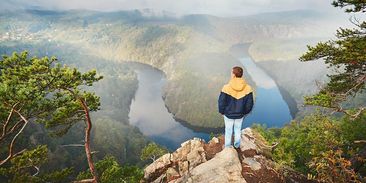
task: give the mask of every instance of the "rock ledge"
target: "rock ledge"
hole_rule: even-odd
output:
[[[244,183],[274,182],[278,183],[285,182],[311,182],[304,176],[292,170],[277,170],[275,162],[271,160],[271,147],[266,145],[262,137],[250,128],[246,128],[242,130],[240,149],[228,148],[223,149],[224,137],[214,138],[207,143],[200,139],[196,138],[184,142],[175,152],[164,155],[145,168],[144,173],[144,178],[143,182],[150,182],[159,183],[163,182],[176,183],[216,183],[233,182]]]

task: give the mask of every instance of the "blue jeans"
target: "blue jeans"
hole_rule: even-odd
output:
[[[233,130],[234,128],[234,147],[236,148],[240,147],[241,131],[242,123],[244,118],[236,119],[230,119],[225,116],[224,115],[225,127],[225,147],[230,147],[231,145],[232,136]]]

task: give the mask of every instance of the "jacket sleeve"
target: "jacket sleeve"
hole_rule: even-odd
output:
[[[228,95],[222,92],[221,91],[219,96],[218,103],[218,107],[219,113],[224,114],[225,109],[227,105],[227,99],[226,101],[227,96]]]
[[[254,104],[253,94],[252,92],[250,93],[246,96],[247,99],[245,100],[244,109],[244,115],[245,115],[251,112],[252,109]]]

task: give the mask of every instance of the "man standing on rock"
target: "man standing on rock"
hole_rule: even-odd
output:
[[[253,91],[250,85],[249,86],[242,77],[243,73],[243,69],[237,66],[232,68],[231,78],[228,84],[224,85],[221,92],[218,100],[218,104],[219,112],[223,115],[225,123],[225,147],[231,147],[232,134],[234,128],[234,148],[240,148],[241,131],[242,123],[245,115],[251,111],[253,107]]]

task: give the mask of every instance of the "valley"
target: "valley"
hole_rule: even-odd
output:
[[[262,1],[209,1],[199,0],[179,1],[155,0],[151,1],[91,0],[72,2],[57,0],[4,0],[0,7],[0,162],[0,182],[18,183],[23,182],[51,183],[72,182],[106,183],[195,182],[199,183],[250,182],[330,182],[366,182],[366,94],[365,90],[366,74],[366,2],[362,0],[334,0],[330,2],[314,0]],[[230,118],[240,117],[245,113],[242,123]]]
[[[81,10],[63,11],[24,10],[16,12],[8,12],[0,14],[0,47],[9,54],[13,51],[29,50],[36,55],[56,55],[67,64],[78,66],[83,70],[87,68],[95,68],[103,75],[109,75],[110,71],[101,69],[104,65],[100,60],[106,63],[119,64],[131,61],[135,61],[152,66],[162,71],[166,78],[166,83],[162,90],[163,101],[169,112],[173,114],[175,120],[179,121],[185,126],[198,130],[211,129],[219,129],[223,127],[221,116],[217,112],[217,96],[223,85],[229,80],[231,68],[240,64],[240,55],[248,54],[254,62],[270,76],[278,86],[282,95],[287,94],[284,98],[290,107],[291,115],[296,118],[297,109],[301,110],[303,94],[310,94],[316,91],[315,78],[321,81],[326,78],[317,77],[324,72],[326,67],[318,63],[301,63],[296,60],[299,55],[305,48],[305,42],[313,42],[331,36],[329,31],[334,27],[334,21],[323,24],[331,19],[331,15],[302,11],[281,12],[242,17],[224,18],[206,15],[189,15],[181,17],[153,16],[146,16],[138,11],[101,12]],[[136,84],[131,83],[127,85],[122,84],[123,88],[112,92],[120,92],[129,94],[119,104],[124,111],[118,119],[128,120],[129,104],[133,98],[131,94],[136,91]],[[248,82],[256,88],[256,84],[252,77],[247,77]],[[136,81],[136,76],[129,75],[130,82]],[[119,95],[110,92],[108,98],[112,98]],[[244,44],[244,48],[239,47],[233,52],[233,47]],[[317,21],[308,21],[319,15]],[[319,25],[323,26],[324,31],[319,31]],[[265,121],[254,121],[258,123],[268,123]],[[117,70],[113,72],[119,73],[124,71]],[[246,71],[245,76],[251,76]],[[119,82],[112,77],[113,82]],[[111,104],[117,101],[112,99]]]

